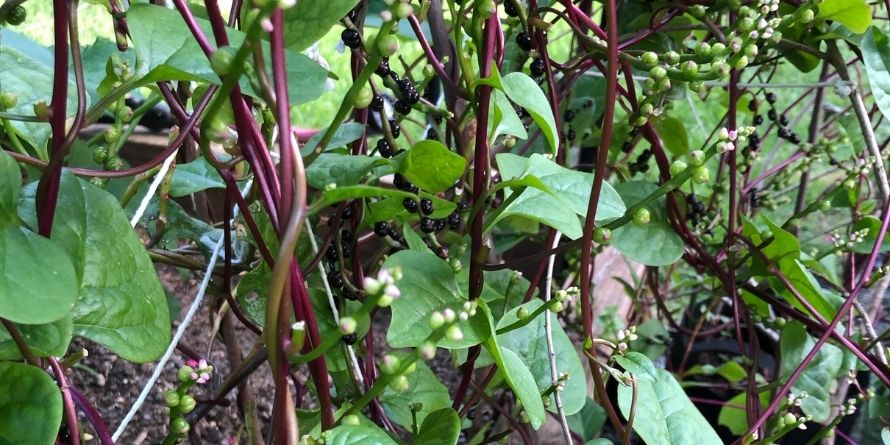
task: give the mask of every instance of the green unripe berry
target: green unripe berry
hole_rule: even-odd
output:
[[[641,54],[641,62],[646,65],[650,67],[654,67],[658,62],[658,55],[654,52],[649,51]]]
[[[649,223],[651,219],[651,215],[648,209],[644,208],[640,208],[642,209],[637,210],[633,217],[634,223],[640,225],[644,225]]]
[[[373,92],[369,85],[366,84],[359,90],[353,98],[353,107],[357,109],[363,109],[368,107],[371,103],[373,99]]]
[[[688,76],[694,76],[698,74],[699,68],[697,63],[691,60],[689,60],[682,64],[681,69],[684,74]]]
[[[703,81],[695,80],[697,81],[693,81],[688,84],[690,90],[694,92],[699,93],[703,92],[706,88],[706,87]]]
[[[699,19],[703,18],[707,14],[707,9],[702,5],[697,4],[689,8],[688,11],[692,17]]]
[[[815,15],[812,9],[808,8],[801,8],[797,13],[799,22],[805,24],[811,23],[815,19]]]
[[[667,72],[665,68],[660,66],[654,66],[649,72],[649,76],[657,81],[663,79],[667,76]]]
[[[211,66],[215,73],[222,77],[227,76],[231,72],[237,50],[230,46],[225,46],[218,49],[212,54],[210,62]]]
[[[398,38],[394,35],[389,34],[380,37],[377,41],[377,48],[381,55],[385,57],[391,57],[399,51],[400,45]]]
[[[700,42],[695,48],[695,55],[702,58],[706,58],[710,56],[712,50],[711,45],[706,42]]]
[[[478,4],[476,8],[476,12],[479,18],[483,20],[490,18],[497,13],[497,6],[493,0],[482,0],[482,2]]]
[[[179,405],[180,401],[180,395],[176,391],[172,390],[168,390],[163,393],[163,398],[166,406],[170,408],[174,407]]]
[[[444,316],[441,312],[437,311],[431,314],[429,318],[429,326],[433,329],[437,329],[445,324],[445,320]]]
[[[743,51],[744,55],[748,57],[749,58],[754,58],[758,55],[759,51],[759,47],[755,44],[749,44],[744,47]]]
[[[855,188],[856,186],[856,182],[853,180],[851,179],[847,179],[849,180],[844,181],[843,186],[845,189],[851,190]]]
[[[445,334],[446,338],[452,341],[458,341],[463,340],[464,336],[459,326],[455,325],[450,325],[446,330]]]
[[[688,154],[689,163],[694,166],[700,166],[704,164],[705,158],[705,153],[701,150],[694,150]]]
[[[350,317],[341,317],[339,323],[339,329],[342,335],[349,335],[355,333],[357,326],[357,322],[354,318]]]
[[[593,236],[593,240],[598,244],[603,245],[607,245],[611,241],[612,233],[610,229],[603,227],[599,227],[595,229]]]
[[[667,64],[672,65],[676,65],[680,60],[680,54],[674,51],[669,51],[664,55],[664,59]]]
[[[13,26],[17,26],[21,24],[26,20],[27,16],[27,11],[22,5],[17,5],[9,12],[6,18],[6,22]]]
[[[115,155],[116,156],[109,156],[106,160],[104,164],[105,169],[111,171],[118,171],[124,169],[124,164],[123,160],[119,157]]]
[[[121,135],[120,130],[116,127],[111,126],[104,133],[103,137],[104,137],[105,142],[111,145],[115,145],[119,140]]]
[[[719,56],[724,54],[726,50],[726,45],[720,42],[716,42],[711,48],[711,54],[714,56]]]
[[[196,400],[191,396],[185,393],[180,399],[179,403],[180,411],[183,413],[189,413],[195,408],[196,404]]]
[[[191,374],[196,371],[190,366],[183,366],[178,370],[177,377],[179,381],[184,383],[191,380]]]
[[[832,207],[831,202],[828,200],[822,200],[819,205],[819,209],[824,212],[830,210]]]
[[[186,419],[181,417],[178,417],[172,421],[171,425],[171,429],[178,434],[183,435],[187,434],[190,429],[190,425]]]
[[[550,307],[549,310],[554,313],[558,313],[564,309],[564,303],[560,301],[556,300],[555,301]]]
[[[399,375],[393,379],[393,380],[390,384],[392,388],[398,391],[403,392],[407,391],[410,387],[410,383],[405,375]]]
[[[670,172],[672,176],[676,176],[680,174],[686,170],[688,166],[687,163],[681,160],[675,160],[670,167]]]
[[[35,117],[42,121],[48,121],[50,117],[50,110],[48,104],[44,101],[39,101],[33,104],[33,110]]]
[[[398,370],[401,364],[400,360],[396,355],[388,354],[383,357],[379,366],[382,373],[386,375],[391,375],[395,374]]]
[[[693,179],[696,183],[703,184],[709,182],[709,170],[704,166],[698,166],[693,172]]]
[[[797,417],[794,414],[790,413],[786,413],[783,417],[783,420],[787,426],[788,425],[796,424],[798,421]]]
[[[517,311],[517,318],[520,320],[527,318],[530,314],[528,310],[524,307],[520,307]]]
[[[17,96],[14,94],[6,92],[2,92],[4,93],[0,93],[0,110],[6,110],[11,109],[15,107],[17,103]]]
[[[344,425],[357,426],[360,424],[360,420],[358,416],[353,414],[345,416],[344,416],[340,422]]]
[[[397,17],[401,19],[406,18],[414,12],[412,7],[410,3],[406,2],[399,2],[396,6],[394,12]],[[488,1],[491,3],[494,3],[490,0]]]
[[[116,115],[118,119],[123,123],[128,123],[132,120],[133,116],[133,111],[131,107],[124,105],[118,110]]]
[[[749,58],[745,55],[741,55],[743,56],[739,57],[734,65],[734,68],[738,70],[744,69],[749,63]]]
[[[742,31],[746,33],[750,32],[755,28],[756,24],[755,20],[749,17],[745,17],[738,21],[738,28]]]
[[[103,146],[97,146],[93,151],[93,160],[98,164],[102,165],[107,160],[109,153],[107,147]]]

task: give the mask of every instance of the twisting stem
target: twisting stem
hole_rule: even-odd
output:
[[[55,357],[50,356],[48,360],[58,383],[62,396],[66,424],[68,428],[72,445],[80,445],[80,436],[76,411],[72,398],[68,381],[65,375],[65,371],[58,361]]]

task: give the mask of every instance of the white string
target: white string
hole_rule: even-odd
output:
[[[221,235],[212,252],[202,282],[193,302],[174,335],[166,351],[156,366],[150,378],[115,432],[112,438],[116,443],[135,415],[144,403],[148,395],[157,381],[164,367],[171,357],[178,343],[192,320],[202,301],[211,278],[218,257],[223,247],[225,237]],[[241,192],[243,196],[249,191],[253,181],[249,179]],[[233,219],[237,216],[239,208],[236,204],[233,210]],[[159,173],[159,177],[164,176]]]
[[[554,387],[553,393],[561,426],[565,440],[568,445],[573,445],[573,442],[563,406],[559,386],[559,373],[556,362],[556,356],[553,341],[550,310],[546,310],[544,319],[545,325],[545,331],[549,365],[551,374],[551,383]],[[545,305],[551,300],[551,292],[555,255],[549,255],[548,261],[547,272],[545,282],[544,295]],[[555,235],[554,240],[550,248],[555,249],[560,241],[562,234],[557,231]]]
[[[166,175],[170,167],[178,152],[178,148],[164,161],[154,179],[150,185],[148,190],[130,221],[131,228],[136,226],[136,225],[142,217],[155,193]]]

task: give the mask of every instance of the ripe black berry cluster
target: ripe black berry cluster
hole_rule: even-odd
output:
[[[691,222],[693,226],[698,224],[704,217],[705,213],[705,206],[701,201],[697,199],[696,194],[691,193],[686,196],[687,208],[687,213],[686,218]]]
[[[649,168],[648,163],[653,153],[651,149],[646,149],[642,151],[635,161],[630,164],[629,167],[631,174],[639,173],[644,173],[648,172]]]
[[[397,81],[398,89],[399,87],[400,98],[395,102],[394,107],[399,114],[409,114],[412,106],[418,103],[420,99],[420,95],[417,91],[413,83],[409,78],[405,77]]]

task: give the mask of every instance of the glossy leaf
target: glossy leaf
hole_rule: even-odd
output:
[[[292,51],[302,51],[322,37],[356,6],[356,0],[327,0],[323,1],[297,1],[296,5],[286,10],[284,14],[285,30],[285,46]]]
[[[371,445],[398,445],[398,443],[389,436],[382,430],[375,426],[361,424],[359,425],[340,425],[328,431],[325,443],[329,445],[352,445],[356,444]]]
[[[734,434],[739,436],[745,433],[749,427],[746,410],[747,396],[745,392],[741,392],[727,401],[718,414],[718,424],[726,427]],[[766,406],[770,403],[769,392],[761,392],[759,396],[762,408]]]
[[[166,298],[153,265],[142,243],[130,226],[125,214],[114,196],[76,177],[68,171],[63,171],[59,197],[52,233],[52,241],[61,247],[74,262],[77,279],[78,298],[73,310],[75,334],[89,339],[105,346],[127,360],[139,363],[155,360],[163,353],[170,339],[171,330]],[[36,188],[33,184],[26,188],[19,206],[21,215],[28,215],[27,219],[34,219],[34,193]]]
[[[458,414],[449,407],[431,413],[425,418],[421,425],[417,436],[414,441],[414,445],[453,445],[457,443],[460,432],[461,423]]]
[[[0,387],[5,388],[0,393],[0,427],[0,444],[19,444],[50,445],[54,443],[61,423],[63,411],[61,393],[51,377],[40,368],[20,363],[0,362]]]
[[[526,74],[519,72],[512,72],[501,78],[501,84],[504,92],[511,101],[526,109],[541,129],[549,144],[553,154],[556,154],[559,143],[559,137],[553,113],[548,100],[544,93],[535,81]]]
[[[649,266],[664,266],[672,264],[682,257],[684,250],[683,240],[665,223],[657,222],[652,222],[642,225],[631,222],[613,231],[613,236],[611,244],[630,260]]]
[[[389,161],[383,158],[358,155],[351,155],[332,153],[322,153],[306,170],[307,182],[314,187],[323,189],[334,183],[339,187],[359,184],[366,176],[378,166],[389,165]]]
[[[219,76],[212,69],[208,59],[198,45],[181,16],[176,10],[148,4],[134,4],[127,11],[127,21],[136,56],[136,74],[139,78],[137,84],[146,84],[162,80],[184,80],[220,84]],[[324,84],[327,78],[327,72],[315,62],[306,56],[292,51],[285,51],[288,73],[289,95],[292,104],[306,103],[319,97],[324,90]],[[228,28],[227,33],[233,47],[239,47],[246,36],[242,32]],[[241,86],[247,94],[256,95],[251,83],[242,77]],[[212,35],[209,21],[202,19],[197,20],[205,35]],[[268,44],[264,42],[264,52],[268,53]]]
[[[73,335],[73,323],[70,315],[54,322],[45,324],[21,324],[17,326],[33,355],[38,357],[59,356],[65,355]],[[18,360],[22,358],[21,352],[9,334],[5,329],[0,329],[0,360]]]
[[[430,193],[438,193],[454,186],[455,181],[464,173],[467,163],[463,157],[451,151],[439,142],[430,140],[425,140],[417,143],[410,149],[402,161],[400,171],[413,183],[421,189]]]
[[[571,430],[580,436],[582,440],[586,440],[590,441],[599,434],[606,421],[606,415],[605,410],[590,397],[586,397],[586,401],[584,406],[580,412],[567,416],[567,422]]]
[[[335,131],[330,141],[327,145],[325,151],[345,146],[362,137],[366,130],[366,126],[355,122],[348,122],[340,125]],[[313,136],[301,148],[301,152],[304,156],[308,156],[311,152],[315,150],[323,137],[326,129],[320,131]]]
[[[855,33],[860,34],[866,31],[871,24],[872,20],[872,12],[867,0],[824,0],[819,4],[817,17],[826,20],[831,20],[840,23]]]
[[[890,38],[879,27],[873,27],[864,34],[861,46],[862,55],[871,91],[878,106],[885,118],[890,118]]]
[[[212,166],[202,157],[196,160],[186,164],[176,165],[170,183],[170,195],[174,197],[181,197],[190,195],[207,189],[218,188],[224,189],[226,185],[216,169]]]
[[[799,395],[804,390],[809,396],[801,401],[801,410],[806,414],[812,416],[814,421],[821,423],[827,421],[831,414],[831,387],[836,378],[845,373],[846,369],[842,369],[843,359],[843,352],[836,346],[829,344],[824,344],[805,370],[792,386],[792,392]],[[816,341],[808,335],[803,325],[798,322],[790,322],[781,330],[780,343],[782,374],[783,381],[789,377],[815,345]]]
[[[543,393],[551,385],[552,379],[546,342],[544,313],[522,327],[497,336],[500,348],[512,350],[529,369],[535,380],[539,392]],[[551,313],[551,325],[558,373],[568,372],[569,378],[565,383],[565,390],[560,393],[565,413],[571,415],[581,410],[586,402],[587,386],[584,368],[573,344],[555,317]],[[517,313],[519,306],[507,312],[497,325],[498,330],[518,321]],[[539,299],[534,299],[520,306],[531,313],[545,303]],[[556,412],[556,403],[553,399],[549,410]]]
[[[77,298],[78,283],[75,268],[66,252],[56,243],[23,228],[10,225],[0,230],[0,316],[17,323],[34,324],[45,324],[61,319],[71,311]]]
[[[635,376],[639,379],[643,379],[655,382],[658,377],[655,366],[648,357],[638,352],[631,351],[626,353],[622,356],[620,355],[615,357],[617,363],[621,365],[625,370]]]
[[[511,135],[523,140],[527,139],[528,135],[523,124],[512,105],[504,93],[499,90],[493,90],[493,104],[492,117],[490,122],[489,135],[490,140],[493,141],[500,135]]]
[[[656,120],[656,125],[659,135],[662,139],[665,147],[675,155],[681,155],[686,154],[689,150],[689,140],[684,123],[679,119],[670,115],[666,115]]]
[[[436,311],[442,311],[449,308],[458,312],[467,299],[457,285],[454,272],[448,263],[429,252],[406,250],[390,256],[383,264],[382,269],[400,268],[403,276],[396,284],[402,295],[392,303],[392,320],[387,333],[387,341],[392,348],[413,347],[419,346],[432,332],[428,322],[430,315]],[[463,339],[458,341],[443,339],[438,345],[447,348],[462,348],[472,346],[480,343],[490,336],[489,326],[482,311],[477,311],[476,315],[458,323],[463,333]]]
[[[18,165],[13,158],[4,151],[0,151],[0,228],[2,228],[7,224],[16,223],[18,219],[16,206],[21,187],[22,180]]]
[[[712,427],[687,396],[683,389],[671,373],[662,369],[657,369],[657,379],[653,381],[638,379],[637,385],[638,390],[635,419],[632,429],[648,444],[671,445],[706,444],[716,444],[723,443]],[[618,385],[618,401],[620,409],[625,418],[629,415],[632,403],[633,391],[629,386]]]
[[[426,418],[435,411],[448,407],[450,412],[451,398],[448,390],[425,363],[417,362],[415,371],[407,375],[410,390],[404,392],[387,386],[380,398],[388,417],[408,430],[412,428],[413,422],[411,405],[419,402],[422,406],[420,410],[416,412],[416,420],[418,425],[424,422]]]

